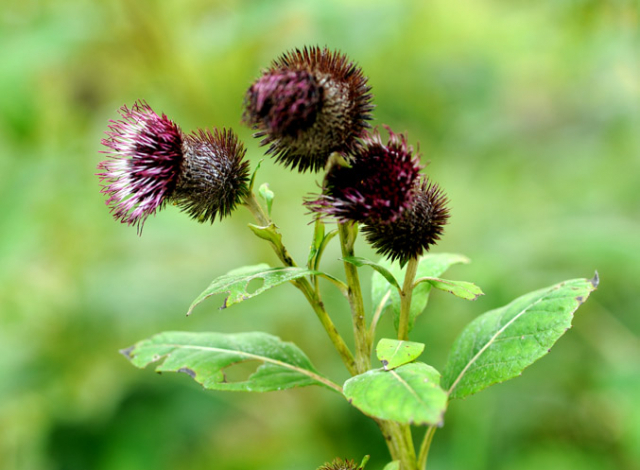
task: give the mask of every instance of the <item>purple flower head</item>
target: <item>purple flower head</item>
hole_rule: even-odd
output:
[[[406,136],[402,134],[395,134],[388,127],[389,141],[384,145],[377,130],[362,139],[362,144],[352,157],[350,166],[333,166],[327,174],[324,193],[316,200],[306,203],[312,211],[322,216],[333,217],[339,221],[374,222],[378,224],[386,224],[394,222],[412,202],[415,185],[421,168],[419,156],[414,154],[413,148],[407,145]]]
[[[243,160],[246,152],[242,144],[231,130],[222,130],[214,129],[213,132],[200,130],[190,135],[185,136],[183,144],[184,156],[183,168],[171,199],[174,202],[191,216],[201,222],[213,222],[218,214],[221,219],[229,214],[248,192],[249,162]]]
[[[322,104],[322,89],[313,75],[305,70],[285,71],[262,75],[250,89],[252,95],[247,105],[253,108],[249,112],[251,116],[255,116],[273,134],[295,138],[298,134],[310,127],[314,122]]]
[[[120,110],[122,120],[110,120],[108,135],[101,143],[110,149],[103,152],[110,158],[98,165],[100,180],[103,186],[101,192],[108,197],[106,202],[115,219],[130,225],[135,224],[140,232],[147,217],[153,214],[165,204],[167,198],[173,191],[180,173],[183,156],[182,146],[183,136],[181,129],[164,115],[158,116],[145,101],[137,101],[130,110],[124,105]]]
[[[357,139],[363,136],[369,125],[372,95],[363,72],[344,55],[326,48],[312,47],[286,53],[271,64],[246,92],[243,121],[258,131],[254,136],[263,138],[260,145],[270,145],[266,153],[275,156],[276,160],[293,169],[319,171],[324,167],[331,153],[336,152],[346,155],[358,147]]]
[[[366,237],[367,241],[376,249],[378,253],[393,260],[399,260],[402,265],[410,259],[419,257],[440,239],[445,225],[449,216],[449,211],[446,205],[448,200],[437,184],[426,179],[418,185],[410,207],[393,223],[381,223],[369,220],[362,230]]]

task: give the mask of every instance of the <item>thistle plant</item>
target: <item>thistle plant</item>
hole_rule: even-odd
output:
[[[108,159],[99,165],[102,189],[114,219],[141,229],[146,219],[170,202],[198,221],[212,223],[244,207],[256,218],[249,227],[254,236],[269,243],[279,261],[278,266],[259,265],[242,267],[216,278],[189,307],[188,313],[212,295],[225,294],[224,308],[252,298],[271,288],[288,283],[302,292],[351,377],[341,384],[317,370],[299,346],[264,332],[217,333],[163,332],[121,351],[138,368],[154,363],[157,371],[184,372],[209,390],[265,392],[314,385],[324,388],[377,422],[390,454],[384,470],[425,470],[430,447],[437,429],[443,426],[449,403],[521,374],[522,370],[546,354],[571,325],[573,313],[598,286],[598,277],[568,280],[525,294],[508,304],[479,316],[462,330],[452,346],[447,363],[440,371],[420,359],[425,347],[418,334],[411,334],[434,289],[468,301],[484,294],[474,283],[442,277],[451,266],[470,262],[464,255],[433,252],[455,207],[441,187],[428,176],[407,136],[385,127],[388,138],[370,126],[374,100],[363,71],[342,53],[312,46],[284,54],[263,71],[246,92],[242,121],[254,128],[267,152],[286,170],[318,172],[320,191],[300,196],[309,211],[309,221],[313,223],[310,251],[305,263],[296,262],[285,247],[284,238],[270,214],[273,194],[262,187],[255,195],[256,170],[251,176],[243,145],[229,129],[197,130],[189,134],[142,101],[120,109],[122,119],[111,122],[104,143]],[[349,312],[328,312],[323,302],[319,279],[330,281],[325,287],[337,289],[348,301]],[[330,243],[340,244],[344,274],[342,279],[322,271],[323,254]],[[228,382],[224,370],[246,361],[260,361],[258,369],[244,381]],[[359,459],[337,459],[319,466],[318,470],[363,470],[369,457]],[[355,255],[358,233],[382,258],[376,262]],[[371,275],[373,312],[366,311],[359,276]],[[382,315],[393,315],[395,335],[382,338],[377,328]],[[353,331],[339,331],[333,320],[340,315],[350,315]],[[248,292],[248,284],[256,278],[264,281],[259,289]],[[353,348],[348,346],[344,335],[353,335]]]

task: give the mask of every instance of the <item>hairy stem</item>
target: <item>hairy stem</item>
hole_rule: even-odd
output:
[[[369,345],[368,331],[366,325],[366,320],[361,288],[357,268],[352,264],[345,261],[344,266],[348,288],[348,298],[352,315],[352,319],[356,349],[356,369],[358,374],[363,373],[370,369],[371,364],[370,359],[371,351]],[[339,223],[338,227],[343,258],[354,257],[354,244],[357,236],[358,228],[356,223]]]
[[[408,340],[410,312],[413,288],[418,265],[418,258],[411,258],[407,264],[403,286],[400,295],[401,305],[398,332],[398,340]]]

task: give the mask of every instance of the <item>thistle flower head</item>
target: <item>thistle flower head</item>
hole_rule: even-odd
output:
[[[278,162],[301,172],[322,170],[332,152],[346,154],[358,147],[357,139],[363,135],[371,118],[370,112],[373,108],[370,88],[361,70],[344,55],[326,48],[312,47],[286,53],[271,64],[246,92],[243,121],[258,131],[254,136],[263,138],[260,145],[270,145],[267,154],[272,154]]]
[[[318,468],[317,470],[362,470],[361,466],[355,463],[355,461],[348,459],[344,460],[340,458],[336,458],[330,463],[326,463]]]
[[[421,167],[419,157],[407,143],[405,135],[393,133],[388,127],[389,139],[387,143],[383,143],[377,130],[363,138],[361,147],[354,153],[350,166],[335,166],[331,168],[326,177],[324,193],[316,200],[307,202],[311,210],[322,216],[332,217],[340,221],[372,222],[382,224],[394,222],[411,203]]]
[[[362,230],[368,242],[376,249],[378,253],[389,258],[393,261],[399,260],[402,265],[412,258],[416,258],[420,256],[439,240],[449,216],[449,211],[446,205],[448,200],[437,184],[426,179],[418,185],[409,208],[393,223],[387,224],[369,220]]]
[[[183,145],[184,159],[181,173],[179,177],[171,200],[191,216],[201,222],[213,222],[218,214],[221,219],[229,214],[248,191],[249,169],[249,162],[244,159],[246,151],[242,144],[231,130],[222,130],[214,129],[213,132],[200,130],[184,137]]]
[[[119,111],[123,119],[110,121],[107,137],[101,141],[110,150],[104,151],[109,158],[98,165],[100,179],[103,186],[101,192],[108,197],[106,202],[115,219],[130,225],[135,224],[140,232],[146,218],[164,205],[168,196],[173,192],[180,171],[183,158],[182,146],[183,136],[181,129],[164,115],[158,116],[145,101],[138,101],[130,109],[124,105]]]

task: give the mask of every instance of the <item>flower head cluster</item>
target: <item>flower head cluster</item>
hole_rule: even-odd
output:
[[[286,53],[278,59],[251,85],[246,94],[243,120],[257,130],[256,137],[262,137],[261,145],[270,145],[266,154],[272,154],[278,162],[301,172],[322,170],[333,151],[347,155],[358,146],[357,138],[362,137],[369,126],[367,121],[371,119],[372,99],[367,81],[360,68],[355,65],[344,55],[326,48],[312,47]]]
[[[367,223],[371,221],[384,224],[394,222],[411,203],[415,184],[421,168],[419,156],[414,154],[413,148],[407,145],[406,137],[402,134],[395,134],[388,128],[389,138],[387,144],[383,143],[378,130],[362,139],[362,144],[350,159],[350,166],[333,166],[326,176],[324,192],[318,199],[307,203],[311,210],[323,216],[333,217],[341,222],[352,221]]]
[[[425,179],[417,185],[410,205],[394,223],[382,223],[371,220],[362,228],[367,240],[381,255],[386,256],[403,264],[412,258],[417,258],[440,238],[449,215],[446,197],[437,184]]]
[[[341,223],[360,222],[367,239],[379,253],[402,263],[419,256],[439,239],[448,218],[447,199],[437,185],[421,176],[420,157],[408,143],[405,134],[396,134],[388,128],[389,138],[384,143],[378,130],[368,132],[373,107],[370,89],[362,70],[341,53],[317,46],[289,51],[274,61],[250,87],[245,96],[243,121],[257,130],[255,136],[262,138],[261,144],[269,146],[267,152],[287,167],[301,172],[327,169],[322,192],[304,203],[320,218],[331,218]],[[225,217],[248,195],[249,167],[243,146],[231,130],[197,131],[187,135],[164,114],[158,116],[146,102],[136,102],[132,108],[121,107],[121,120],[110,121],[107,137],[102,142],[107,148],[108,159],[99,164],[102,191],[107,197],[106,203],[116,219],[141,229],[146,219],[170,201],[202,223]],[[330,159],[335,154],[344,157]]]
[[[98,165],[102,191],[108,197],[106,202],[116,220],[136,226],[140,232],[148,216],[154,214],[169,201],[174,202],[200,221],[213,221],[219,212],[221,218],[229,213],[247,190],[248,172],[248,163],[243,161],[245,150],[231,131],[200,131],[186,136],[179,127],[164,115],[158,116],[147,103],[139,101],[130,108],[125,106],[120,109],[122,119],[110,122],[107,137],[102,142],[109,150],[104,152],[109,158]]]

